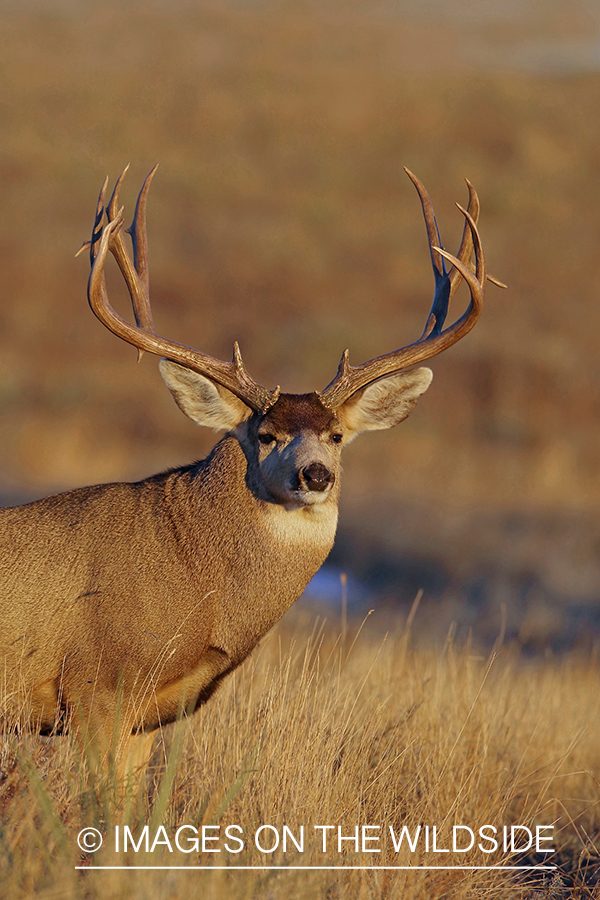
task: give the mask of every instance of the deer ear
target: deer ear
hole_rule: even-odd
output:
[[[423,367],[407,373],[401,373],[378,381],[355,393],[337,411],[338,416],[350,433],[350,439],[363,431],[387,429],[396,425],[407,417],[419,398],[427,389],[432,381],[433,373],[429,368]]]
[[[162,359],[159,364],[161,375],[180,409],[190,418],[198,424],[218,430],[231,430],[251,415],[252,410],[230,391],[210,379],[167,359]]]

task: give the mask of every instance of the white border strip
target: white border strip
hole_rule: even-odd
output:
[[[332,866],[279,866],[275,865],[255,866],[220,866],[216,865],[204,866],[117,866],[81,865],[74,868],[82,871],[99,870],[182,870],[186,871],[201,870],[224,870],[228,871],[253,870],[265,871],[269,870],[336,871],[368,870],[372,871],[443,870],[467,870],[472,871],[479,870],[502,871],[553,871],[557,869],[557,865],[509,866],[505,865],[491,866],[367,866],[352,866],[348,865]]]

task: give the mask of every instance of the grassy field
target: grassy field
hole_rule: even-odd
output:
[[[426,898],[578,898],[600,896],[594,887],[598,869],[598,835],[600,747],[600,676],[596,660],[588,656],[524,663],[510,647],[497,646],[488,656],[449,640],[439,647],[414,646],[404,622],[369,617],[362,625],[352,623],[344,632],[300,608],[293,611],[196,717],[166,731],[157,742],[143,794],[124,799],[111,779],[86,780],[75,745],[66,738],[6,738],[2,744],[0,863],[2,898],[175,898],[200,895],[209,898],[287,897]],[[544,826],[556,854],[480,852],[479,827]],[[558,865],[558,871],[406,870],[298,871],[291,866],[357,866]],[[83,827],[96,827],[104,836],[104,846],[96,854],[80,852],[76,837]],[[478,837],[473,851],[452,851],[452,827],[469,826]],[[405,841],[397,853],[392,838],[406,825],[414,841],[417,826],[423,828],[413,853]],[[91,870],[90,865],[149,866],[151,870]],[[231,866],[289,866],[289,870],[234,871]],[[159,866],[201,866],[212,868],[198,871],[163,871]],[[139,848],[122,851],[126,825]],[[365,846],[337,837],[353,837],[367,825]],[[206,825],[204,850],[189,842]],[[430,829],[429,853],[424,845],[425,825]],[[433,852],[432,826],[437,826],[437,851]],[[331,826],[323,853],[323,825]],[[115,847],[115,828],[119,828],[119,852]],[[462,829],[458,846],[470,836]]]

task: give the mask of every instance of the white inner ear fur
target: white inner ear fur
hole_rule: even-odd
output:
[[[370,385],[353,395],[337,410],[337,414],[350,433],[350,439],[363,431],[387,429],[396,425],[407,417],[419,398],[428,388],[434,375],[429,368],[423,367],[407,373],[402,373],[385,378]]]
[[[159,364],[160,373],[180,409],[190,418],[198,424],[218,430],[231,430],[251,415],[251,409],[230,391],[207,378],[167,359],[162,359]]]

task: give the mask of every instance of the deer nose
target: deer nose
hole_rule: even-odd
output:
[[[314,462],[301,469],[299,473],[301,483],[305,485],[307,490],[314,491],[324,491],[335,482],[335,475],[331,472],[321,463]]]

